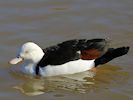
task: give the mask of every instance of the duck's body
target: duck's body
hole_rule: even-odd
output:
[[[53,76],[65,74],[72,74],[81,72],[89,70],[95,66],[94,61],[95,60],[88,60],[90,61],[86,60],[84,60],[78,59],[80,60],[70,61],[64,64],[58,65],[47,65],[46,67],[40,68],[40,70],[39,71],[41,76]]]
[[[35,43],[29,42],[23,45],[20,50],[17,58],[14,59],[10,61],[11,64],[15,64],[19,62],[23,59],[26,61],[22,67],[22,71],[25,73],[33,75],[48,76],[52,76],[66,74],[72,74],[81,72],[89,70],[101,64],[107,63],[108,62],[114,58],[121,56],[127,53],[129,49],[129,47],[125,47],[114,49],[107,49],[107,41],[104,39],[93,39],[91,40],[82,39],[78,40],[72,40],[66,41],[62,43],[43,49],[42,49],[37,45]]]

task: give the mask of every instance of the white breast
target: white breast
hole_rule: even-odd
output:
[[[78,59],[80,60],[72,61],[71,61],[67,63],[60,65],[58,65],[54,66],[56,65],[53,66],[49,65],[43,68],[39,68],[41,69],[38,71],[40,71],[40,75],[43,76],[54,76],[64,74],[72,74],[81,72],[89,70],[94,67],[94,60],[84,60]]]

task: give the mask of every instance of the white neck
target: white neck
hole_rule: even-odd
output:
[[[28,74],[35,75],[35,68],[36,66],[43,57],[44,55],[44,53],[38,54],[38,57],[35,58],[33,62],[33,60],[25,60],[25,61],[21,68],[23,69],[21,69],[24,73]]]

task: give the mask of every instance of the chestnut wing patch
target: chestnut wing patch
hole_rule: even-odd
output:
[[[86,60],[92,60],[97,58],[101,56],[103,52],[98,50],[99,49],[91,48],[93,49],[89,49],[81,51],[81,59]]]

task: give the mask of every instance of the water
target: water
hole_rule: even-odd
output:
[[[133,37],[133,5],[132,7],[133,1],[131,0],[109,0],[111,1],[103,0],[56,0],[52,1],[48,0],[1,0],[0,3],[0,56],[0,100],[18,100],[18,98],[21,100],[35,99],[44,100],[66,100],[70,99],[83,100],[97,100],[95,99],[103,100],[103,98],[106,100],[132,100],[133,98],[133,72],[132,68],[133,54],[132,45]],[[24,43],[28,41],[33,41],[38,44],[43,48],[58,43],[62,41],[76,38],[105,38],[110,40],[111,46],[115,47],[119,47],[124,45],[128,45],[131,47],[130,51],[127,55],[120,58],[116,59],[105,65],[98,68],[97,73],[87,72],[72,75],[55,77],[43,78],[40,79],[27,76],[20,74],[16,70],[20,65],[12,66],[7,63],[11,58],[15,56],[17,49]]]

